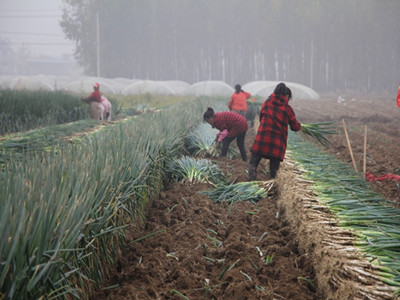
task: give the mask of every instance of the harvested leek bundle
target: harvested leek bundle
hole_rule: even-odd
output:
[[[380,279],[388,285],[398,288],[397,293],[400,294],[400,219],[400,209],[391,203],[373,190],[371,185],[361,177],[349,166],[310,144],[302,142],[295,134],[289,134],[290,142],[288,152],[297,162],[307,170],[303,175],[314,182],[313,189],[319,200],[327,206],[337,218],[337,224],[351,230],[356,237],[355,244],[379,271]]]
[[[193,182],[206,182],[208,181],[214,184],[226,183],[227,181],[225,176],[218,166],[213,164],[211,161],[204,159],[197,159],[185,156],[184,156],[179,159],[177,159],[167,164],[166,172],[168,177],[178,182],[182,182],[186,181]]]
[[[196,156],[202,153],[210,151],[210,148],[214,141],[216,136],[217,130],[213,129],[207,124],[201,124],[194,128],[188,135],[185,140],[185,144],[188,151],[191,155]]]
[[[249,201],[254,204],[263,198],[267,197],[268,194],[274,186],[274,181],[268,182],[267,186],[263,186],[264,183],[260,181],[254,181],[250,182],[245,182],[233,183],[229,185],[220,184],[216,185],[215,190],[205,191],[199,193],[206,195],[212,199],[216,203],[220,203],[224,201],[231,203],[238,201]]]
[[[303,135],[309,136],[316,140],[319,143],[324,146],[331,144],[331,141],[325,136],[334,134],[336,129],[334,125],[332,124],[336,122],[322,122],[318,123],[314,123],[302,124],[302,131]]]
[[[194,156],[213,157],[218,157],[220,154],[220,149],[216,146],[218,145],[215,141],[216,135],[218,132],[218,130],[213,129],[210,125],[202,123],[189,133],[185,140],[185,144],[187,149],[190,154]],[[231,145],[228,150],[227,157],[231,159],[239,156],[239,151],[233,147]]]

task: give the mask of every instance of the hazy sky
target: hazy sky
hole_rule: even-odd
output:
[[[62,13],[62,0],[0,0],[0,38],[9,40],[13,49],[16,50],[24,45],[30,49],[32,56],[46,55],[59,57],[64,54],[68,54],[72,56],[74,49],[73,43],[65,38],[59,23]]]

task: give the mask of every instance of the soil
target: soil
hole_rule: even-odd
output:
[[[342,119],[343,120],[349,137],[350,144],[357,170],[361,174],[363,174],[364,168],[364,131],[366,126],[367,130],[365,171],[370,173],[376,177],[383,175],[390,174],[400,175],[400,108],[397,107],[395,99],[379,98],[368,98],[351,95],[344,97],[345,101],[341,103],[337,102],[338,96],[325,96],[324,101],[316,101],[306,100],[293,101],[292,105],[296,113],[297,118],[302,122],[307,123],[330,121],[337,121],[337,135],[330,137],[333,145],[326,150],[331,154],[353,166],[350,150],[347,142]],[[395,202],[394,205],[399,205],[400,199],[400,182],[393,180],[386,180],[373,182],[374,189],[381,194],[387,199]]]
[[[200,192],[213,189],[209,183],[171,183],[147,209],[145,224],[132,224],[128,233],[128,244],[111,275],[104,284],[105,288],[97,291],[92,298],[97,300],[110,299],[364,299],[391,299],[391,289],[365,274],[374,271],[372,266],[363,261],[352,246],[352,234],[336,227],[329,211],[319,204],[308,182],[304,180],[290,157],[286,157],[276,180],[271,180],[261,171],[257,179],[273,187],[267,197],[254,204],[247,201],[235,203],[231,209],[227,203],[216,204]],[[300,122],[308,123],[334,120],[338,120],[338,134],[331,137],[333,144],[327,151],[352,165],[346,139],[341,126],[341,119],[345,120],[358,170],[362,170],[364,124],[368,126],[367,159],[367,171],[376,176],[389,173],[400,174],[400,111],[393,100],[347,100],[343,103],[338,103],[333,95],[322,102],[310,101],[293,101],[292,105]],[[231,182],[247,181],[247,163],[237,159],[212,159],[222,169]],[[400,197],[398,182],[389,180],[374,183],[374,188],[396,204]],[[245,139],[248,150],[254,139],[255,131],[250,129]],[[258,170],[268,169],[268,162],[263,160]],[[356,260],[359,271],[355,272],[350,267]]]

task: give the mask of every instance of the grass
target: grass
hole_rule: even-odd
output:
[[[43,155],[31,155],[28,160],[22,153],[22,159],[8,161],[0,175],[0,227],[2,231],[0,238],[0,295],[8,299],[51,299],[88,298],[91,290],[100,284],[108,274],[110,266],[114,266],[121,249],[126,243],[124,233],[126,226],[131,220],[143,218],[145,208],[159,193],[163,186],[165,178],[164,165],[180,156],[184,150],[183,140],[190,128],[200,121],[205,104],[193,102],[180,104],[157,113],[157,118],[150,114],[145,114],[119,123],[104,130],[85,136],[81,143],[64,145],[57,151],[51,151]],[[177,112],[181,118],[172,118]]]

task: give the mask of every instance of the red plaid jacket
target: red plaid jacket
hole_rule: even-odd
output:
[[[214,114],[214,116],[213,127],[216,128],[221,131],[227,129],[228,131],[227,137],[236,137],[242,133],[248,130],[248,127],[246,119],[241,115],[235,112],[225,111],[223,112],[218,112]]]
[[[292,131],[298,131],[301,129],[301,125],[296,119],[295,114],[286,97],[271,94],[271,95],[263,104],[260,113],[260,124],[251,151],[253,153],[261,154],[266,157],[270,157],[277,158],[283,161],[285,155],[287,143],[288,126],[289,124]]]

